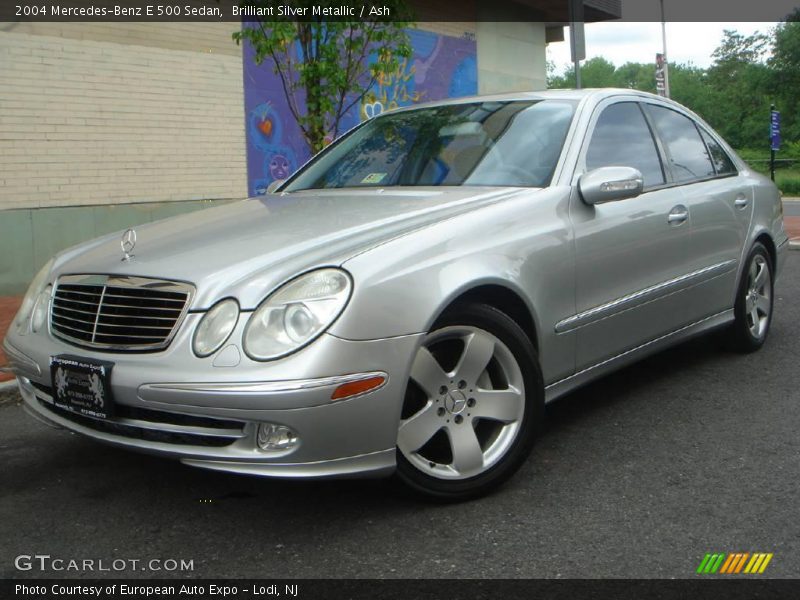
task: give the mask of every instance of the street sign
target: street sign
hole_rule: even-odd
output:
[[[575,69],[576,83],[576,88],[580,89],[582,87],[580,69],[580,62],[586,58],[586,47],[585,42],[583,0],[569,0],[568,8],[569,8],[570,45],[572,61]]]
[[[586,59],[586,49],[584,23],[581,21],[570,22],[571,50],[572,63],[579,62]]]
[[[771,113],[770,134],[771,151],[779,151],[781,142],[780,115],[780,112],[776,110],[772,110]]]

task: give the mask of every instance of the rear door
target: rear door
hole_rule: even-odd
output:
[[[688,244],[687,273],[693,274],[694,286],[689,290],[687,309],[693,322],[731,308],[735,294],[737,268],[753,212],[753,190],[744,177],[739,177],[734,164],[722,146],[712,134],[690,116],[670,106],[649,102],[644,105],[660,138],[665,152],[667,169],[671,171],[671,177],[680,190],[691,215],[692,235]]]
[[[682,308],[680,295],[681,277],[687,270],[687,250],[691,237],[689,213],[682,192],[671,186],[663,165],[660,149],[638,99],[613,98],[600,103],[594,112],[577,166],[577,174],[605,166],[630,166],[642,172],[644,180],[644,193],[635,198],[591,206],[581,200],[574,185],[569,214],[574,228],[576,251],[576,315],[556,325],[561,332],[577,330],[576,366],[578,371],[603,361],[676,329],[687,322],[688,316]]]

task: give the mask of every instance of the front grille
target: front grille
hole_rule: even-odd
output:
[[[54,291],[51,312],[51,330],[54,335],[80,346],[103,349],[142,352],[159,350],[168,346],[188,308],[194,288],[184,283],[136,277],[93,275],[61,276]]]

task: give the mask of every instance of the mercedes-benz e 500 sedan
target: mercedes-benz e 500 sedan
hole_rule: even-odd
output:
[[[706,123],[673,101],[626,90],[544,92],[464,99],[395,110],[365,121],[319,154],[271,194],[106,236],[59,253],[36,275],[4,343],[27,410],[36,418],[117,446],[174,457],[189,465],[255,475],[306,477],[395,474],[414,489],[440,498],[459,499],[484,493],[510,476],[526,458],[542,422],[544,403],[632,361],[701,332],[726,327],[731,344],[744,351],[757,350],[767,338],[773,309],[773,286],[788,247],[779,195],[771,181],[752,171]]]

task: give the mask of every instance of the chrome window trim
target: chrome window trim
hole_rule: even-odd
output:
[[[684,284],[690,285],[696,283],[701,279],[714,277],[730,270],[738,261],[732,259],[714,265],[708,266],[637,291],[574,315],[556,323],[555,330],[558,334],[566,333],[612,316],[641,304],[654,300],[664,295],[683,289]]]
[[[100,306],[108,286],[186,293],[187,297],[183,307],[172,328],[163,341],[155,343],[137,345],[91,342],[73,337],[53,329],[53,304],[52,300],[48,313],[48,331],[52,336],[79,347],[104,351],[137,352],[151,352],[167,348],[176,335],[188,312],[197,289],[189,283],[184,282],[138,276],[98,274],[73,274],[59,276],[51,292],[51,299],[55,299],[58,288],[61,284],[94,285],[103,286],[100,301]],[[100,314],[98,307],[94,328],[96,332]]]

